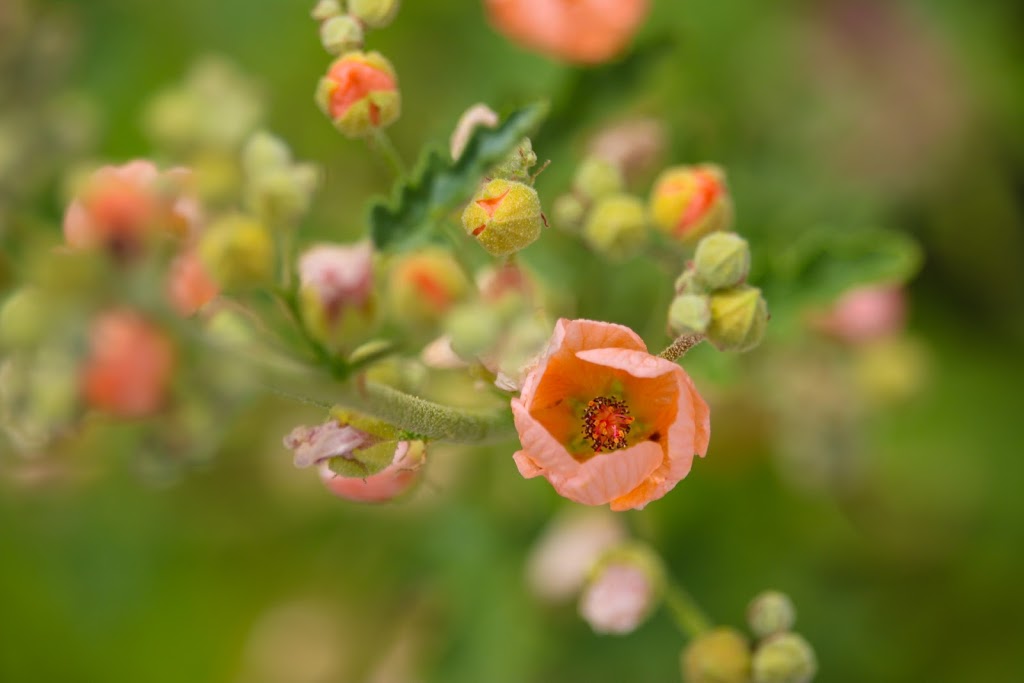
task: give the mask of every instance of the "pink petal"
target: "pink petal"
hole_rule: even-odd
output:
[[[560,484],[552,482],[557,491],[563,496],[584,504],[593,505],[602,505],[630,492],[643,482],[662,462],[664,455],[660,445],[648,440],[627,449],[605,453],[596,454],[581,465],[576,475]]]

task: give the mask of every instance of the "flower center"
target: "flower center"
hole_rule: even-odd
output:
[[[624,401],[611,397],[600,396],[589,401],[583,415],[583,421],[582,432],[584,439],[590,443],[595,453],[624,449],[627,445],[627,437],[635,418],[629,415],[629,409]]]

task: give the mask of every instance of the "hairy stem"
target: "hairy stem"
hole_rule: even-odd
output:
[[[658,356],[674,362],[686,354],[691,349],[697,345],[705,339],[704,334],[690,334],[677,337],[672,344],[662,351]]]

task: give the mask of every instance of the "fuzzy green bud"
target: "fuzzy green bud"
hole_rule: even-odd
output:
[[[540,201],[536,191],[525,183],[503,179],[495,179],[485,184],[472,199],[462,214],[462,222],[467,233],[476,238],[483,248],[494,256],[505,256],[516,252],[530,245],[539,237],[544,219],[542,215]]]
[[[342,7],[338,0],[320,0],[311,12],[311,17],[317,21],[324,21],[342,14]]]
[[[233,214],[220,219],[210,226],[202,236],[199,243],[200,258],[210,274],[224,290],[239,289],[261,285],[269,282],[273,274],[274,247],[270,234],[263,225],[242,214]]]
[[[751,659],[749,645],[746,638],[734,629],[726,627],[718,627],[696,638],[682,651],[681,660],[683,678],[686,683],[750,683]]]
[[[595,201],[607,195],[622,192],[624,188],[624,181],[621,171],[616,165],[605,159],[595,156],[591,156],[584,159],[578,168],[573,183],[574,188],[591,201]]]
[[[783,633],[772,637],[762,643],[754,653],[752,665],[753,675],[753,683],[810,683],[817,671],[817,660],[813,649],[803,637],[794,633]]]
[[[444,322],[444,330],[450,338],[452,350],[461,358],[470,360],[491,348],[496,344],[502,324],[500,313],[494,307],[476,303],[459,305],[449,313]]]
[[[364,42],[364,32],[361,23],[351,16],[345,15],[331,17],[320,25],[320,42],[327,52],[333,55],[340,55],[350,51],[362,49]]]
[[[553,221],[556,228],[572,232],[576,232],[580,227],[586,211],[586,208],[581,200],[573,194],[566,194],[558,197],[554,202],[552,208]]]
[[[694,267],[696,276],[708,290],[721,290],[738,285],[746,279],[750,266],[750,250],[747,241],[735,233],[717,232],[704,237],[697,246],[694,257]]]
[[[627,194],[613,194],[600,198],[591,210],[583,227],[583,238],[591,248],[613,259],[624,259],[638,252],[644,245],[647,235],[647,223],[643,202],[637,198]]]
[[[371,28],[382,28],[391,23],[398,11],[400,4],[399,0],[348,0],[348,6],[350,14]]]
[[[705,332],[711,320],[711,312],[709,300],[707,296],[695,294],[684,294],[676,297],[670,306],[668,318],[668,329],[672,336]]]
[[[490,177],[522,181],[527,181],[530,177],[530,170],[537,162],[537,156],[532,147],[532,141],[528,138],[523,138],[515,148],[507,155],[505,159],[493,167],[489,173]]]
[[[715,293],[710,297],[711,321],[706,331],[708,340],[719,350],[742,352],[755,348],[763,339],[767,325],[768,316],[766,303],[759,289],[748,286],[742,286]]]
[[[754,598],[747,609],[747,620],[751,630],[757,638],[765,638],[783,632],[789,631],[795,623],[795,608],[791,600],[786,594],[776,591],[764,591]]]

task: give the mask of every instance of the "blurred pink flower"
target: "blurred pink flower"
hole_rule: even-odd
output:
[[[527,564],[527,580],[532,591],[542,598],[554,602],[564,601],[576,595],[583,586],[589,573],[605,552],[625,541],[627,534],[621,518],[605,510],[575,508],[556,518],[545,530],[531,551]]]
[[[524,47],[564,61],[587,64],[596,64],[610,60],[623,51],[646,17],[649,7],[647,0],[485,0],[491,23],[508,38]]]
[[[625,326],[593,321],[560,319],[545,353],[526,377],[520,397],[510,402],[522,449],[513,456],[523,477],[545,476],[559,494],[584,505],[610,504],[613,510],[638,509],[663,496],[689,473],[694,455],[705,455],[708,446],[710,425],[709,410],[687,374],[676,364],[648,353],[643,341]]]
[[[849,290],[838,299],[830,311],[812,320],[812,324],[825,333],[852,344],[862,343],[885,337],[899,331],[904,327],[906,318],[906,299],[904,291],[900,287],[886,286],[867,286]]]
[[[179,314],[186,317],[193,314],[218,295],[218,287],[208,272],[194,249],[187,249],[179,254],[171,264],[167,286],[169,299],[172,305]]]
[[[657,590],[649,574],[641,567],[627,563],[610,563],[601,569],[597,575],[587,586],[579,601],[579,613],[595,632],[605,634],[626,634],[635,630],[649,615],[654,605]]]
[[[313,291],[319,302],[328,313],[328,317],[335,317],[342,307],[361,308],[366,304],[373,288],[373,250],[370,242],[365,241],[354,245],[320,244],[303,253],[299,261],[299,273],[302,286]]]

